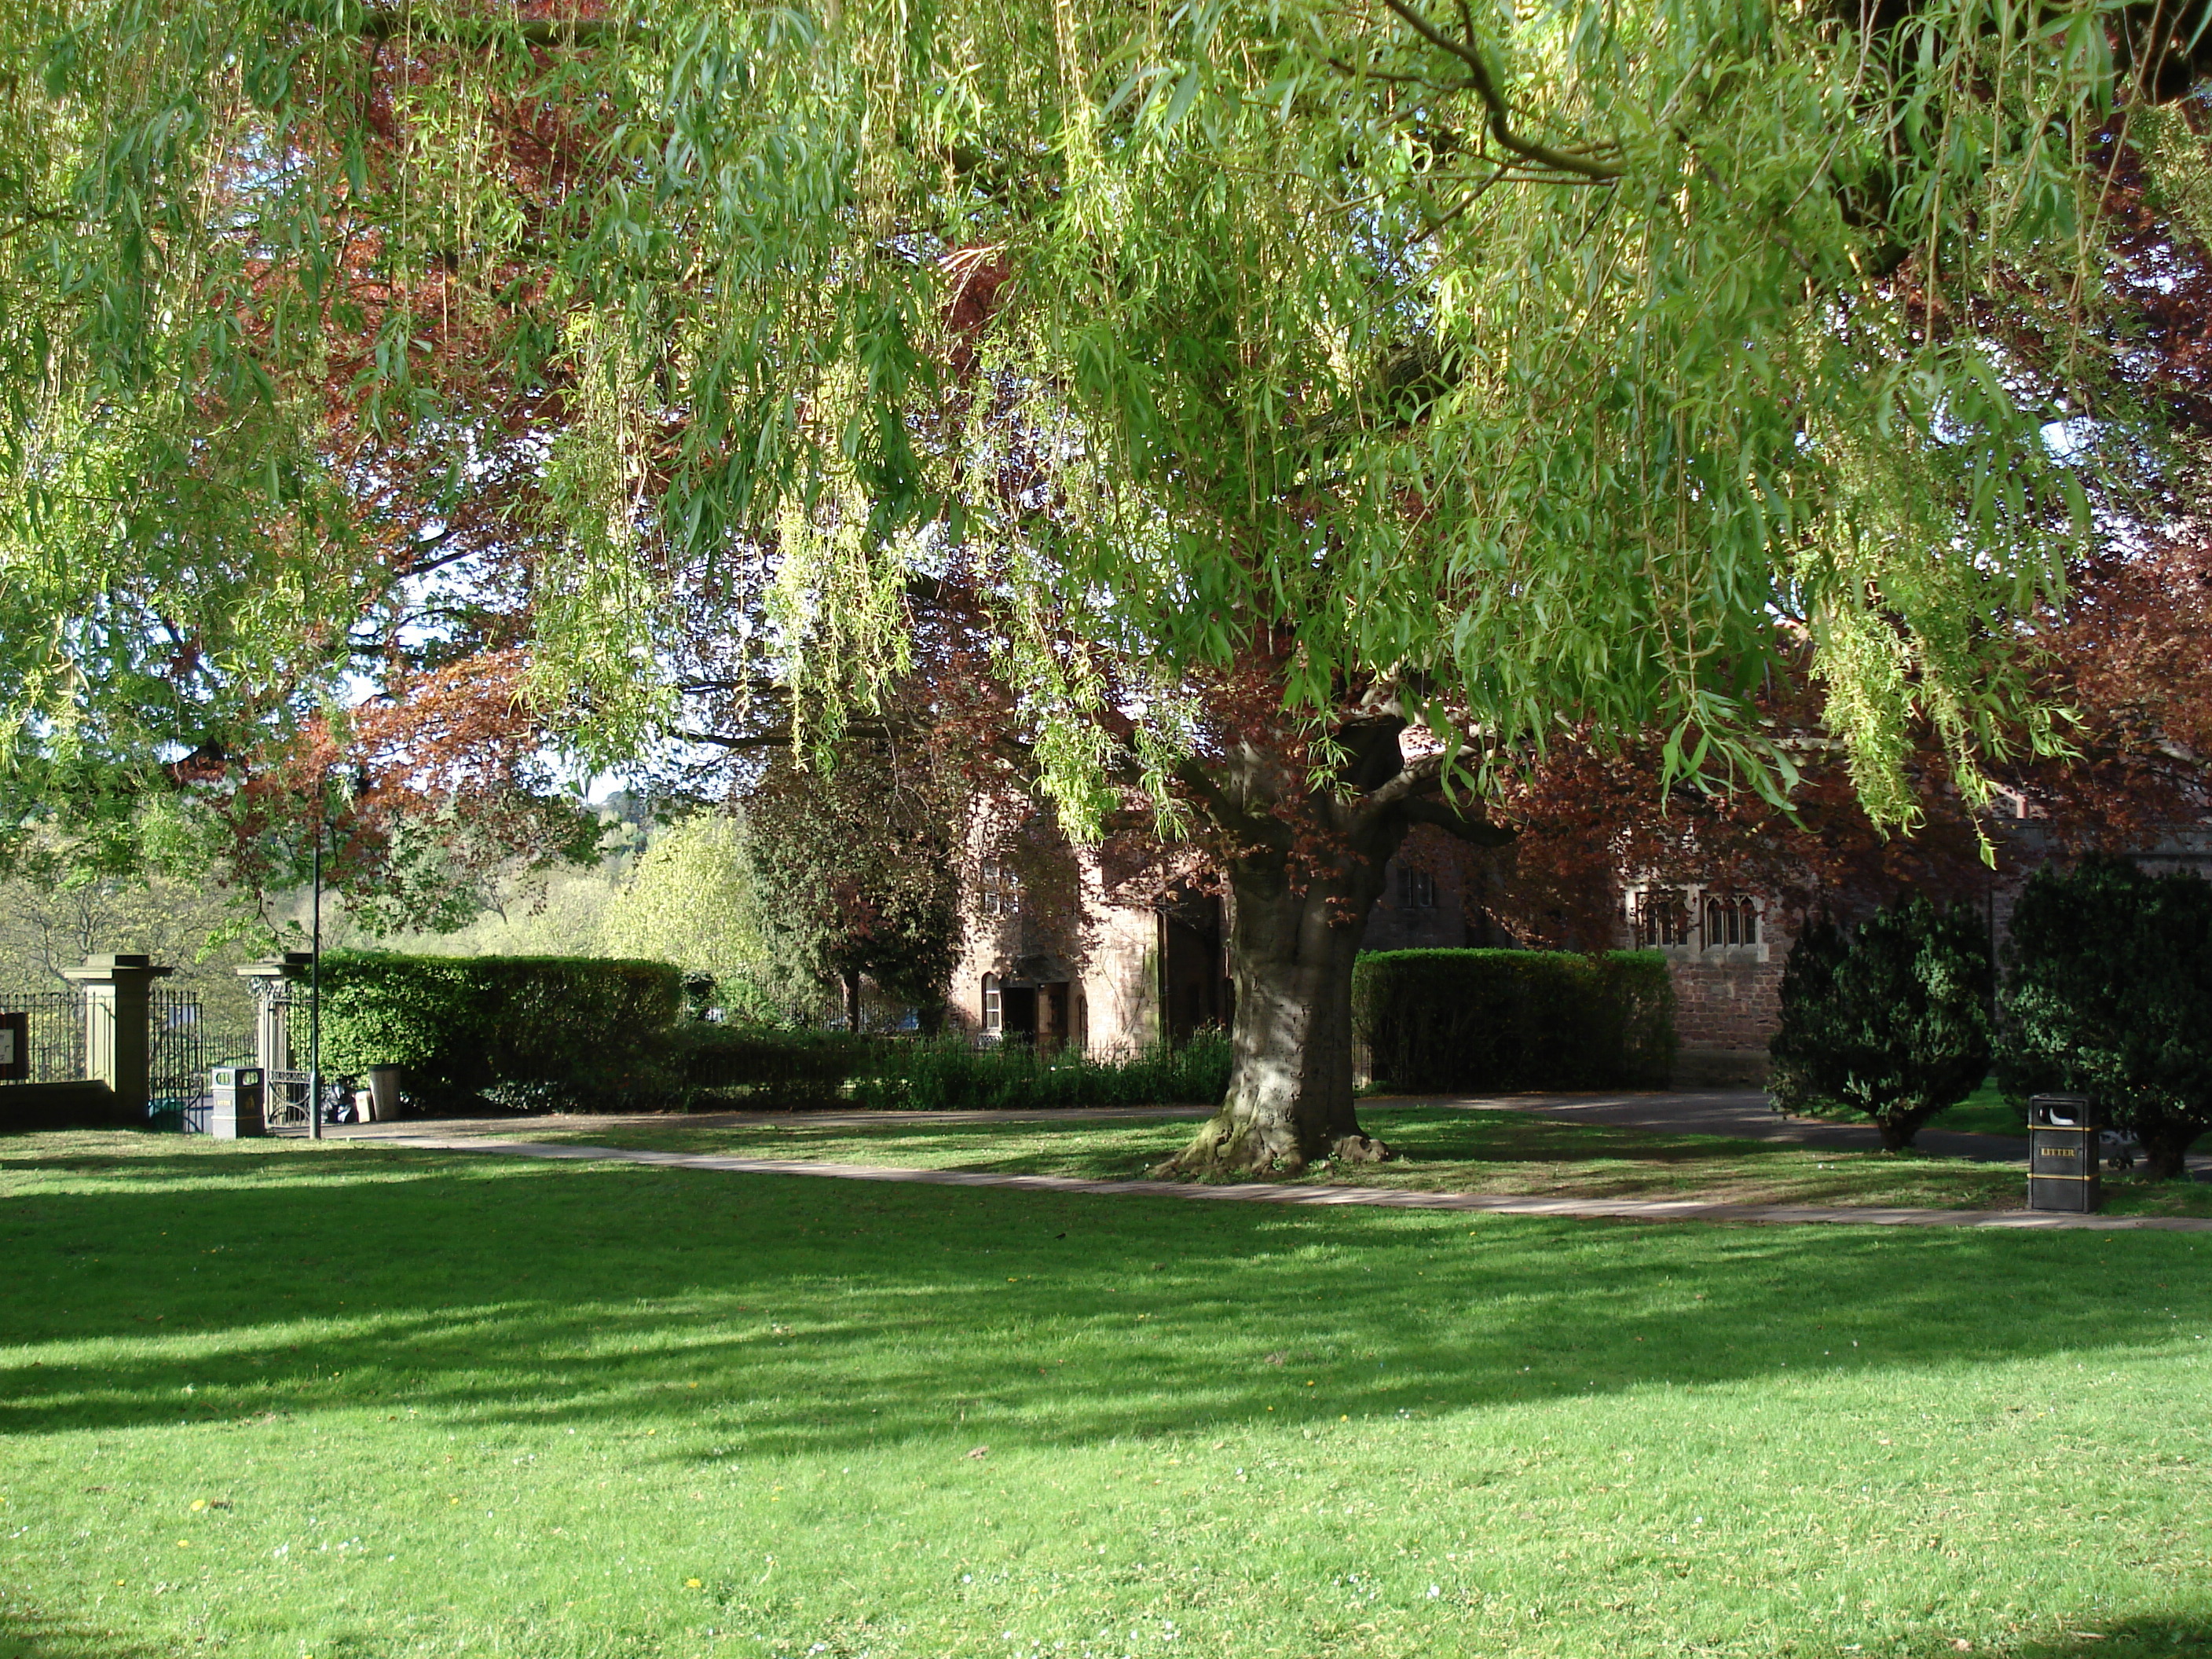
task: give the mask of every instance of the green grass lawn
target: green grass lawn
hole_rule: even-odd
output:
[[[1986,1083],[1966,1098],[1930,1121],[1927,1127],[1944,1130],[2011,1136],[2024,1139],[2027,1131],[2023,1117],[2014,1109],[1993,1083]]]
[[[1302,1184],[1359,1184],[1409,1189],[1620,1199],[1704,1199],[1738,1202],[1992,1209],[2023,1208],[2026,1181],[2021,1170],[1929,1155],[1828,1151],[1781,1143],[1603,1127],[1509,1111],[1392,1107],[1364,1103],[1361,1122],[1404,1155],[1401,1162],[1317,1171]],[[682,1152],[1117,1179],[1140,1176],[1190,1139],[1192,1122],[1156,1120],[999,1123],[891,1122],[860,1128],[815,1123],[797,1114],[769,1124],[714,1128],[671,1119],[643,1119],[579,1133],[518,1120],[512,1136]],[[2108,1212],[2212,1216],[2212,1184],[2149,1182],[2113,1176],[2105,1182]]]
[[[899,1187],[370,1148],[83,1133],[0,1140],[4,1462],[0,1462],[0,1659],[385,1659],[388,1656],[1159,1656],[2154,1655],[2212,1650],[2212,1237],[1620,1224]]]

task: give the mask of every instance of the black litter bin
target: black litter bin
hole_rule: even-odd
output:
[[[2099,1133],[2091,1100],[2086,1096],[2050,1094],[2032,1096],[2028,1103],[2029,1127],[2028,1207],[2032,1210],[2091,1213],[2100,1209],[2101,1194]]]

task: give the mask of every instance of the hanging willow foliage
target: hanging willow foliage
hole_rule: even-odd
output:
[[[1751,706],[1784,618],[1802,625],[1868,803],[1888,823],[1910,820],[1903,734],[1932,720],[1971,793],[1982,761],[2037,725],[2008,648],[2088,526],[2089,428],[2048,441],[2094,380],[2096,135],[2128,96],[2098,7],[1942,0],[1871,14],[1759,0],[1576,0],[1521,9],[1387,0],[612,0],[582,16],[424,0],[23,0],[0,16],[0,573],[9,610],[0,711],[9,758],[53,757],[94,728],[118,754],[157,735],[149,696],[125,721],[106,684],[118,660],[152,674],[165,627],[221,667],[237,707],[339,672],[313,648],[388,587],[355,509],[380,441],[446,455],[418,473],[463,494],[491,441],[541,446],[550,532],[532,543],[536,690],[602,758],[653,740],[672,708],[658,607],[683,583],[782,562],[753,650],[830,732],[896,661],[902,586],[957,563],[980,574],[1054,791],[1078,827],[1096,811],[1102,651],[1161,687],[1288,635],[1291,708],[1321,712],[1381,676],[1490,741],[1538,739],[1566,721],[1665,732],[1671,770],[1784,787]],[[2045,325],[2033,357],[1972,325],[2031,301]],[[490,431],[492,385],[529,419]]]

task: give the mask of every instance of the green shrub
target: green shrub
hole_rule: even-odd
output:
[[[1368,1049],[1371,1075],[1398,1091],[1418,1093],[1666,1086],[1675,1052],[1673,988],[1664,957],[1656,951],[1619,951],[1599,956],[1522,951],[1428,949],[1362,954],[1354,968],[1352,988],[1354,1033]]]
[[[640,1110],[680,1103],[682,1085],[670,1054],[670,1038],[684,998],[681,972],[667,963],[599,958],[416,957],[375,952],[333,952],[322,963],[324,1070],[331,1075],[359,1074],[379,1064],[406,1066],[408,1093],[430,1111],[463,1109],[478,1103],[514,1109]]]
[[[695,1091],[713,1092],[712,1105],[813,1106],[838,1099],[866,1109],[994,1109],[1218,1103],[1225,1091],[1231,1061],[1229,1040],[1219,1032],[1201,1033],[1180,1046],[1152,1048],[1127,1058],[1091,1058],[1066,1051],[1042,1054],[1022,1043],[978,1048],[963,1038],[854,1037],[843,1033],[737,1026],[683,1028],[673,1038],[684,1078]]]
[[[877,1050],[886,1046],[884,1041],[841,1032],[779,1028],[763,1024],[701,1023],[679,1026],[671,1036],[671,1050],[685,1085],[692,1091],[713,1091],[726,1096],[741,1091],[761,1104],[781,1106],[818,1103],[836,1097],[842,1085],[859,1072],[878,1062]]]
[[[2145,1148],[2147,1172],[2161,1179],[2181,1176],[2189,1146],[2212,1125],[2212,885],[2187,871],[2154,878],[2120,859],[2087,860],[2070,873],[2040,872],[2026,885],[2012,916],[2002,1006],[2000,1083],[2011,1096],[2055,1090],[2087,1094],[2112,1124],[2131,1130]]]
[[[1971,1095],[1988,1073],[1991,1057],[1990,1001],[1993,986],[1984,923],[1966,905],[1940,908],[1917,896],[1874,915],[1848,933],[1824,918],[1804,928],[1787,960],[1780,992],[1781,1024],[1769,1046],[1773,1062],[1769,1087],[1777,1103],[1788,1109],[1835,1103],[1871,1117],[1886,1149],[1910,1146],[1923,1122]]]
[[[854,1076],[850,1091],[855,1105],[884,1109],[1000,1109],[1152,1104],[1216,1104],[1225,1094],[1231,1066],[1230,1040],[1218,1032],[1202,1032],[1179,1045],[1155,1047],[1127,1058],[1094,1059],[1067,1052],[1042,1054],[1021,1043],[979,1048],[959,1038],[884,1042],[869,1066]]]

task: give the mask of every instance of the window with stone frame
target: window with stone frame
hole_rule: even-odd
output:
[[[1759,942],[1759,916],[1756,901],[1742,895],[1707,895],[1703,904],[1704,948],[1710,949],[1757,945]]]
[[[1402,910],[1429,909],[1437,907],[1436,882],[1432,872],[1401,866],[1398,873],[1398,908]]]
[[[1003,1007],[1000,982],[996,975],[986,974],[982,980],[982,1030],[988,1033],[998,1033],[1003,1030]]]
[[[1019,886],[1018,876],[1011,866],[997,862],[986,862],[981,870],[981,912],[988,916],[1014,916],[1019,913]]]
[[[1628,896],[1630,927],[1638,949],[1689,945],[1693,925],[1692,913],[1683,892],[1679,889],[1661,887],[1636,890]]]

